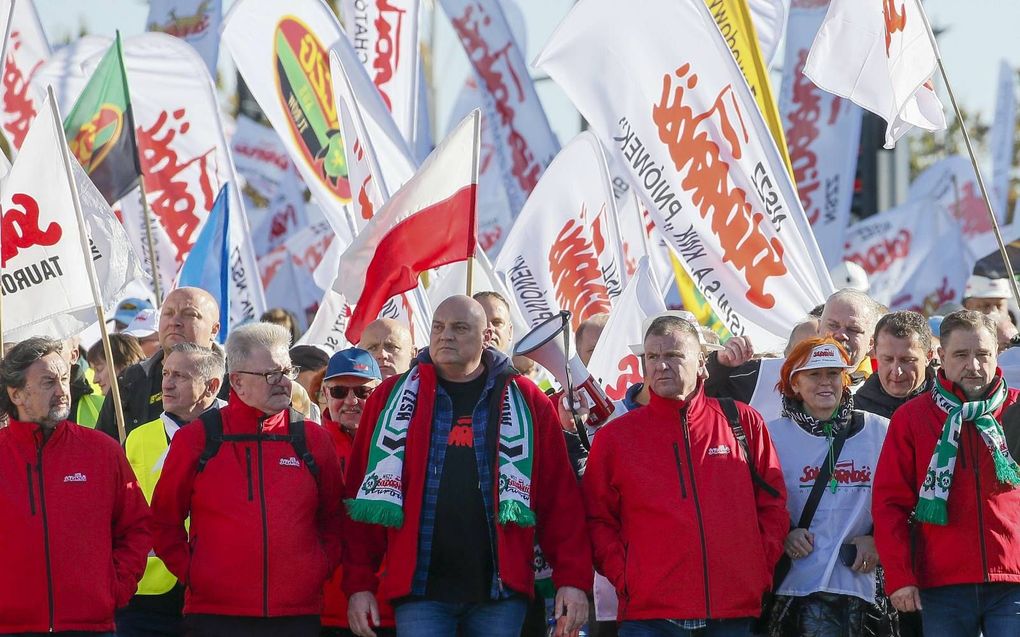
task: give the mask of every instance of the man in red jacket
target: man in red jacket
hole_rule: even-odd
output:
[[[185,626],[189,635],[319,635],[323,584],[339,562],[342,478],[339,463],[328,434],[320,426],[304,422],[290,406],[291,384],[296,375],[289,358],[289,332],[279,325],[256,323],[233,329],[226,343],[226,361],[231,390],[227,406],[211,411],[180,429],[173,439],[152,499],[155,550],[172,574],[185,584]],[[184,524],[190,514],[190,529]]]
[[[353,521],[345,528],[343,589],[349,596],[349,623],[356,634],[369,637],[378,623],[377,595],[394,602],[398,633],[410,637],[477,636],[518,637],[533,585],[533,547],[536,534],[553,568],[559,633],[573,632],[585,621],[592,576],[590,546],[582,524],[583,510],[553,405],[535,385],[515,372],[505,354],[482,346],[491,337],[483,308],[467,296],[454,296],[441,303],[434,313],[429,348],[421,352],[409,372],[385,380],[367,401],[347,473],[347,510]]]
[[[1017,400],[1018,390],[1007,388],[997,367],[996,327],[990,317],[975,311],[964,310],[947,315],[941,324],[939,353],[942,364],[931,390],[911,400],[894,412],[875,474],[873,500],[876,546],[885,569],[886,587],[897,610],[921,610],[925,636],[994,637],[1020,635],[1020,488],[1020,468],[1008,452],[1001,414]]]
[[[619,598],[620,637],[704,635],[710,637],[749,635],[751,618],[758,615],[790,525],[782,471],[761,417],[750,406],[734,404],[751,453],[747,458],[718,400],[705,396],[699,376],[705,364],[696,327],[682,318],[664,315],[651,322],[642,341],[645,382],[650,389],[649,404],[630,411],[605,425],[595,438],[581,484],[597,569],[613,583]]]
[[[0,546],[0,634],[61,633],[113,635],[115,609],[124,606],[132,596],[144,570],[151,540],[148,528],[149,511],[127,459],[117,443],[104,434],[67,421],[70,403],[69,370],[61,354],[62,342],[36,336],[14,346],[0,364],[0,410],[9,420],[7,428],[0,429],[0,521],[4,534]]]

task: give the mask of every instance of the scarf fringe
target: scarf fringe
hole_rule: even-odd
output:
[[[498,512],[498,523],[505,525],[511,522],[522,527],[531,527],[536,525],[536,518],[533,511],[518,501],[510,500],[504,500],[499,503]]]
[[[948,514],[947,505],[944,500],[934,499],[920,499],[916,507],[915,514],[915,518],[919,521],[935,525],[944,526],[948,524]]]
[[[370,501],[348,498],[345,502],[349,517],[353,520],[368,524],[376,524],[386,527],[401,528],[404,520],[404,514],[402,508],[394,503],[376,500]]]
[[[1020,475],[1017,464],[1009,458],[999,453],[993,453],[994,463],[997,477],[1000,483],[1013,485],[1014,486],[1020,485]]]

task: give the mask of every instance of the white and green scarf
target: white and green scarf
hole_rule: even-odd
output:
[[[404,518],[403,503],[404,497],[403,468],[408,430],[415,412],[421,381],[421,370],[416,366],[400,377],[390,393],[378,420],[373,434],[365,476],[354,499],[345,500],[351,518],[357,521],[396,528],[402,527]],[[523,526],[535,526],[535,513],[530,509],[534,443],[533,419],[529,407],[515,381],[510,381],[503,396],[500,413],[498,456],[499,461],[497,521],[501,524],[513,523]],[[427,387],[425,391],[435,391],[434,387]]]
[[[946,525],[948,521],[948,498],[953,479],[961,432],[962,422],[973,421],[994,460],[997,479],[1003,484],[1020,485],[1020,468],[1008,452],[1002,427],[992,415],[1003,403],[1007,395],[1007,386],[1000,377],[992,394],[983,400],[963,402],[937,380],[932,389],[932,396],[937,406],[947,414],[940,439],[933,453],[926,476],[921,488],[915,516],[919,521],[937,525]]]

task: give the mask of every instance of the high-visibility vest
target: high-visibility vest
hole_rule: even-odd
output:
[[[100,393],[84,394],[79,398],[75,416],[75,421],[78,425],[93,429],[97,426],[98,419],[104,400],[104,396]]]
[[[169,446],[162,417],[131,430],[125,442],[125,449],[127,457],[146,500],[150,504],[156,484],[160,476],[163,463]],[[150,551],[144,574],[138,585],[137,595],[159,595],[169,592],[178,580],[170,573],[163,562]]]

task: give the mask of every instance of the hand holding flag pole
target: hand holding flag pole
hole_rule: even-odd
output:
[[[111,365],[114,360],[103,305],[91,252],[77,184],[74,180],[67,141],[51,85],[47,86],[47,93],[54,125],[59,131],[61,158],[71,192],[78,225],[81,248],[85,257],[86,267],[99,323],[105,358]],[[110,374],[111,398],[113,402],[120,443],[123,444],[126,434],[124,417],[118,381],[115,374]]]

